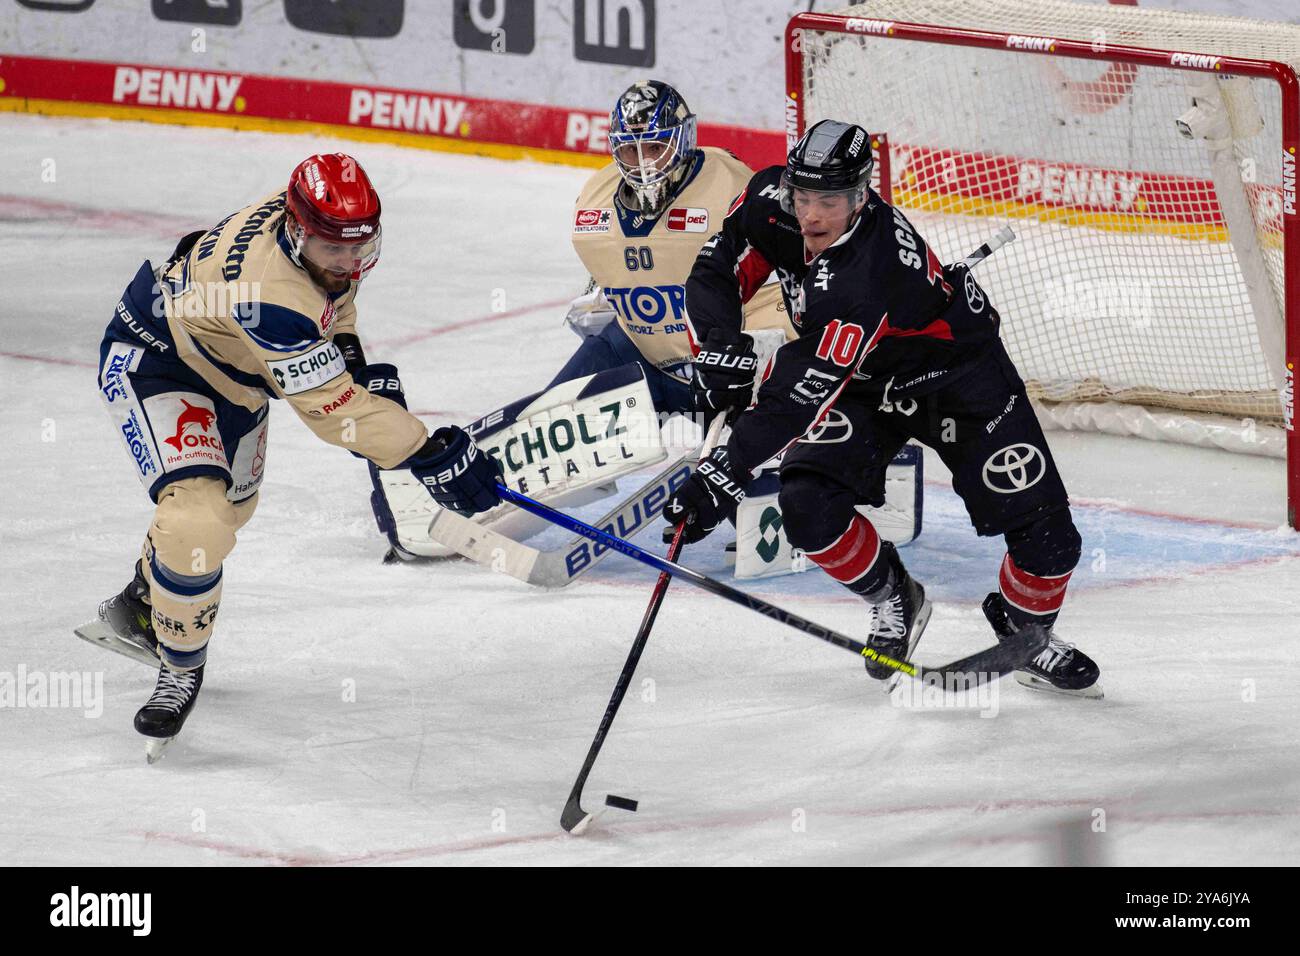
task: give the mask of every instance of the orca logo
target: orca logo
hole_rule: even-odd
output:
[[[847,442],[853,435],[853,426],[847,415],[837,409],[832,408],[822,420],[814,425],[804,437],[800,439],[800,443],[817,444],[830,444]]]
[[[1034,446],[1023,443],[1017,443],[995,452],[984,464],[982,474],[984,485],[998,494],[1013,494],[1027,489],[1038,483],[1046,472],[1046,461],[1041,451]]]

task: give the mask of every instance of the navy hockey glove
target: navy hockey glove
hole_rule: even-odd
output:
[[[753,396],[754,381],[757,373],[757,361],[752,338],[742,334],[737,337],[718,329],[710,329],[692,363],[694,373],[691,380],[691,392],[695,411],[715,414],[726,410],[728,423],[734,422],[735,418],[749,406]]]
[[[428,489],[435,501],[443,507],[467,517],[490,509],[502,502],[495,486],[504,477],[501,465],[488,454],[480,450],[467,433],[457,426],[438,428],[425,444],[407,463],[413,473]]]
[[[693,544],[705,538],[725,519],[734,521],[738,507],[747,495],[729,468],[727,449],[721,447],[700,463],[698,467],[667,501],[664,507],[664,516],[673,525],[687,524],[682,538],[684,543]]]
[[[389,399],[407,409],[404,391],[396,367],[390,363],[377,363],[363,366],[353,373],[354,381],[373,395]]]

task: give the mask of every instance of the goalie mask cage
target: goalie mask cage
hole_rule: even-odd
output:
[[[1294,376],[1300,350],[1300,221],[1296,216],[1295,171],[1300,134],[1300,26],[1139,8],[1031,0],[872,0],[837,12],[798,14],[787,25],[787,138],[791,146],[807,125],[826,117],[855,122],[872,131],[880,156],[881,194],[905,210],[944,261],[954,261],[1009,222],[1020,238],[981,266],[980,280],[1003,316],[1001,334],[1048,426],[1088,428],[1217,446],[1287,459],[1287,524],[1300,530],[1300,446],[1294,428]]]

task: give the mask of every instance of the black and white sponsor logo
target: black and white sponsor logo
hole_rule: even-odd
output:
[[[655,66],[656,45],[655,40],[655,0],[575,0],[573,6],[574,58],[581,61],[647,68]]]
[[[280,390],[286,395],[293,395],[324,385],[345,372],[346,368],[342,355],[333,342],[325,342],[308,353],[289,359],[271,361],[267,363]]]
[[[151,931],[152,895],[147,892],[98,893],[82,892],[79,886],[73,885],[68,893],[56,893],[50,897],[51,909],[49,920],[51,927],[129,927],[135,937],[148,936]]]
[[[999,494],[1011,494],[1026,490],[1039,482],[1046,472],[1046,461],[1044,455],[1037,447],[1024,443],[1018,443],[1003,448],[992,454],[983,466],[982,479],[987,488]]]
[[[283,0],[285,17],[291,25],[300,30],[339,36],[373,38],[390,38],[399,35],[403,24],[405,0]]]
[[[800,439],[800,443],[813,444],[834,444],[847,442],[853,436],[853,428],[851,420],[842,412],[837,409],[832,408],[821,421],[814,425],[805,436]]]
[[[455,0],[453,7],[453,38],[458,48],[523,55],[532,54],[535,44],[535,0]]]
[[[812,368],[808,368],[802,379],[794,385],[790,398],[801,405],[824,400],[837,380],[834,375]]]
[[[964,289],[968,305],[972,313],[979,313],[985,308],[986,300],[982,291],[971,273],[967,270],[964,280]]]
[[[167,21],[228,26],[235,26],[239,24],[242,16],[242,0],[152,0],[152,12],[157,19]]]

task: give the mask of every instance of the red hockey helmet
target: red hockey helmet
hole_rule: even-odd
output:
[[[351,260],[351,278],[358,281],[377,263],[380,243],[380,200],[366,173],[355,159],[344,153],[314,155],[301,162],[292,173],[286,193],[286,202],[291,219],[289,236],[296,255],[305,257],[318,266],[336,271],[344,260]]]

